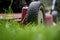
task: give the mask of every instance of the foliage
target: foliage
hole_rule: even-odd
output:
[[[11,3],[8,8],[9,9],[2,9],[6,12],[4,13],[10,13],[8,14],[13,13],[13,11],[11,7],[13,2],[13,0],[9,0],[11,1]]]
[[[13,13],[13,11],[10,5],[8,9],[9,10],[3,9],[5,12],[6,13]]]

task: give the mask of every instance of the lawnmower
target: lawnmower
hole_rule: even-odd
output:
[[[37,0],[29,0],[31,1],[25,0],[25,4],[22,8],[22,12],[20,13],[17,12],[16,14],[16,12],[12,14],[2,14],[4,13],[0,14],[0,19],[14,19],[20,22],[23,21],[27,24],[28,23],[34,23],[32,22],[37,23],[44,23],[45,19],[45,14],[44,16],[45,8],[42,2]],[[12,5],[13,5],[13,4],[12,3]],[[27,4],[27,5],[26,6],[26,4]],[[18,7],[19,7],[19,6],[18,5]],[[21,7],[21,6],[20,5],[20,7]],[[13,7],[13,9],[14,9],[14,8]],[[17,9],[16,8],[16,10],[17,10]]]
[[[13,0],[12,2],[8,1],[8,0],[3,0],[3,3],[1,1],[0,4],[2,7],[7,8],[9,6],[8,3],[13,3],[11,4],[11,7],[13,11],[13,14],[8,14],[6,13],[6,14],[2,13],[0,14],[0,19],[6,19],[6,20],[9,19],[10,20],[10,19],[15,19],[16,21],[22,22],[22,21],[27,24],[27,23],[33,23],[33,22],[37,24],[44,23],[46,22],[46,16],[45,16],[45,7],[44,4],[40,0]],[[6,1],[7,5],[5,6],[5,4],[3,4]],[[55,7],[56,1],[55,1],[55,4],[52,6]],[[1,7],[0,7],[0,11],[1,11]],[[4,5],[2,6],[2,4]],[[49,15],[48,17],[50,17]],[[2,11],[2,12],[4,12]],[[1,0],[2,1],[2,0]],[[8,6],[7,6],[8,5]],[[54,9],[54,8],[53,8]],[[52,12],[52,11],[51,11]]]

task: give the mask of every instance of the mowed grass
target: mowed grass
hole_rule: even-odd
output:
[[[33,23],[34,24],[29,24],[25,25],[17,23],[18,22],[14,21],[10,20],[12,21],[0,20],[0,40],[60,40],[60,23],[59,23],[55,26],[47,26],[43,24],[39,24],[37,25]]]

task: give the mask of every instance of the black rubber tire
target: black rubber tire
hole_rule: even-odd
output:
[[[31,2],[31,4],[29,6],[27,13],[26,19],[27,23],[34,23],[32,22],[38,23],[38,11],[41,10],[42,12],[43,18],[44,21],[44,15],[45,17],[44,12],[44,8],[45,10],[43,3],[42,3],[39,1],[33,1],[35,2]],[[41,20],[43,19],[40,19],[40,21]],[[43,21],[41,21],[41,22],[42,22]]]

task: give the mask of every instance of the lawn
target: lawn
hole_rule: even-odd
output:
[[[24,25],[20,23],[19,25],[16,21],[10,20],[12,21],[0,20],[0,40],[60,40],[60,25],[59,27],[60,23],[59,23],[55,26],[47,26],[43,24],[39,24],[37,25],[33,23],[34,24],[30,24]]]

